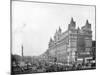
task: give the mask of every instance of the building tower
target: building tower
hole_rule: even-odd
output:
[[[75,55],[77,48],[77,29],[74,27],[76,27],[76,23],[73,19],[72,17],[69,25],[68,28],[68,33],[69,37],[68,35],[69,41],[68,50],[67,51],[69,52],[68,55],[69,53],[68,58],[68,62],[70,63],[71,61],[71,63],[75,62]]]
[[[78,59],[81,59],[86,62],[88,58],[89,59],[91,56],[90,52],[91,54],[92,45],[92,34],[91,25],[88,21],[87,19],[86,22],[85,26],[82,27],[80,31],[78,30],[79,31],[78,34],[78,39],[77,43],[78,47],[77,46],[78,50],[77,48],[78,55]]]

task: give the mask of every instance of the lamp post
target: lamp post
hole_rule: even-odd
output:
[[[56,64],[57,60],[57,48],[56,48],[55,53],[55,57],[54,61]],[[55,41],[55,47],[57,46]]]

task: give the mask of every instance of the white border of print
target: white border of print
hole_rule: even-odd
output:
[[[1,0],[0,3],[0,10],[1,8],[0,13],[0,27],[1,25],[0,30],[0,51],[1,49],[0,56],[0,60],[1,58],[0,63],[0,75],[9,75],[10,73],[10,0]],[[90,70],[74,71],[61,72],[45,73],[40,73],[38,74],[45,75],[51,75],[49,74],[57,75],[55,74],[59,75],[63,74],[64,75],[68,74],[73,75],[75,74],[80,75],[80,74],[83,75],[90,75],[88,74],[95,75],[99,75],[100,62],[99,58],[100,56],[99,43],[100,39],[99,39],[100,37],[99,32],[100,24],[99,20],[100,14],[99,15],[100,11],[100,8],[99,10],[100,5],[100,1],[98,0],[29,0],[32,1],[40,1],[45,2],[64,3],[79,4],[92,5],[96,5],[96,10],[97,8],[96,12],[96,16],[97,14],[96,19],[96,60],[97,58],[96,63],[96,70]],[[27,75],[31,75],[33,74],[29,74]]]

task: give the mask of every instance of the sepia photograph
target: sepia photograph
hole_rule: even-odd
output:
[[[71,71],[88,70],[92,70],[96,69],[96,6],[94,5],[90,5],[72,4],[62,3],[42,2],[22,0],[12,0],[11,3],[11,73],[12,75],[21,74],[28,74],[41,73],[58,72]]]

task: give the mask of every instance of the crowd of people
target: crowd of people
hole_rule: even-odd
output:
[[[57,62],[50,62],[46,61],[42,60],[44,61],[40,60],[42,61],[28,62],[22,61],[13,63],[12,66],[12,73],[15,74],[20,74],[35,73],[50,72],[55,72],[66,71],[79,70],[90,69],[95,68],[95,63],[87,63],[83,64],[85,63],[80,64],[76,64],[75,62],[75,64],[71,64],[67,65],[68,64],[62,64],[64,63],[61,64]]]

